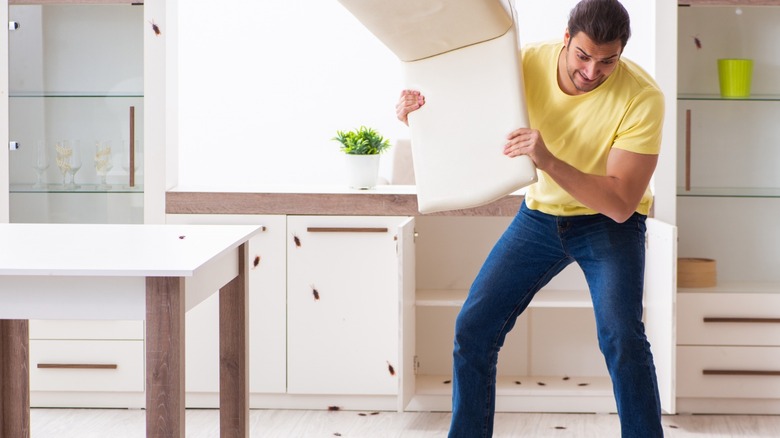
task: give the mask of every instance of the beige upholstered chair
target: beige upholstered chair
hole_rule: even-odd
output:
[[[502,152],[507,133],[519,127],[528,126],[521,67],[513,9],[497,0],[339,0],[342,4],[388,47],[397,55],[404,64],[406,87],[422,91],[426,98],[426,105],[409,115],[410,132],[419,210],[423,213],[473,207],[494,201],[536,180],[536,170],[529,157],[507,158]]]

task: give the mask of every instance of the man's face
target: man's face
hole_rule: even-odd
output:
[[[622,51],[620,40],[598,45],[587,35],[581,31],[572,37],[567,31],[564,38],[565,47],[562,52],[561,58],[559,62],[559,82],[564,92],[573,95],[586,93],[593,90],[603,83],[616,68]]]

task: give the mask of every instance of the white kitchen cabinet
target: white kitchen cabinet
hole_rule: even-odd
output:
[[[774,49],[764,43],[780,37],[780,1],[701,1],[679,10],[678,80],[678,215],[680,256],[712,258],[717,262],[717,287],[678,289],[678,398],[677,403],[679,412],[780,414],[780,396],[776,388],[780,381],[778,306],[780,297],[780,273],[777,262],[780,258],[780,231],[776,219],[780,212],[780,179],[777,169],[780,164],[780,133],[775,117],[780,109],[780,91],[776,78],[778,64]],[[743,98],[723,98],[719,95],[717,64],[718,58],[749,58],[754,60],[751,95]],[[699,6],[695,4],[716,4],[720,6]],[[699,38],[700,49],[692,37]]]
[[[413,277],[403,272],[403,254],[405,245],[414,243],[405,241],[405,231],[413,227],[414,220],[406,217],[367,217],[289,216],[287,245],[288,349],[288,394],[372,395],[398,396],[402,364],[401,341],[401,317],[404,282],[414,281]]]
[[[276,319],[287,322],[268,329],[276,341],[286,342],[286,357],[281,354],[281,366],[286,367],[286,387],[275,393],[253,394],[253,407],[328,408],[427,411],[451,409],[452,345],[454,322],[476,272],[512,217],[426,216],[356,216],[290,215],[277,217],[286,224],[286,230],[274,238],[272,257],[286,260],[286,273],[279,288],[286,291],[286,306],[276,307]],[[510,334],[499,358],[497,406],[500,411],[526,411],[613,412],[615,408],[609,378],[598,346],[591,301],[583,275],[577,267],[570,267],[555,279],[538,296]],[[673,412],[673,327],[669,323],[673,310],[673,254],[676,229],[651,218],[648,222],[648,279],[646,291],[646,326],[653,346],[665,410]],[[268,223],[264,216],[218,214],[170,214],[168,222],[223,223],[231,218]],[[216,363],[216,338],[204,333],[187,345],[187,356],[201,362]],[[190,401],[196,386],[207,392],[216,387],[216,372],[202,373],[188,370]],[[198,327],[202,318],[216,317],[216,307],[208,312],[206,302],[188,314],[188,327]],[[259,347],[264,353],[270,349],[253,345],[252,358]],[[267,353],[256,360],[276,360]],[[252,362],[251,382],[258,371]],[[256,287],[250,280],[250,296]],[[251,322],[259,318],[252,312]]]
[[[248,241],[249,327],[249,382],[250,400],[262,394],[282,394],[286,392],[286,316],[287,312],[286,291],[286,217],[282,215],[168,215],[167,223],[196,224],[249,224],[263,226],[262,231]],[[187,407],[219,407],[219,334],[211,328],[218,322],[218,298],[216,294],[187,312],[185,324],[186,386]]]

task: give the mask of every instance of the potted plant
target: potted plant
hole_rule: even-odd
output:
[[[362,189],[370,189],[376,185],[379,167],[379,155],[390,147],[390,142],[372,128],[362,126],[357,129],[349,131],[336,131],[337,136],[332,139],[341,143],[340,150],[346,154],[348,179],[351,188]]]

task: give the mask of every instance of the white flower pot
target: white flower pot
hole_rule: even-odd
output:
[[[376,185],[378,177],[380,154],[368,155],[362,155],[346,154],[346,162],[348,182],[350,188],[359,189],[368,189],[372,188]]]

